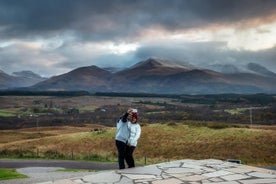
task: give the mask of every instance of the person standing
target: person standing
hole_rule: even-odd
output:
[[[126,161],[129,167],[130,168],[135,167],[135,162],[133,157],[133,153],[136,147],[141,134],[141,128],[138,122],[138,113],[136,109],[135,108],[132,112],[132,116],[131,120],[128,124],[128,126],[130,133],[127,143],[126,150]]]
[[[125,169],[125,162],[126,156],[127,142],[130,135],[129,129],[128,125],[130,124],[130,120],[132,120],[132,113],[133,109],[129,108],[125,114],[121,117],[120,118],[117,123],[117,129],[115,138],[116,146],[118,154],[118,159],[119,169]]]

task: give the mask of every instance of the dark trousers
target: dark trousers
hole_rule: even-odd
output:
[[[118,157],[119,169],[125,169],[125,165],[124,161],[126,158],[126,147],[127,147],[126,143],[116,140],[116,145],[118,153]]]
[[[134,167],[135,167],[135,161],[134,163],[133,153],[135,149],[135,147],[133,146],[127,146],[127,144],[123,142],[116,140],[116,145],[118,153],[118,157],[119,169],[125,169],[125,161],[124,163],[125,159],[129,168]]]
[[[125,158],[129,168],[135,167],[135,161],[134,163],[133,153],[135,149],[135,147],[133,146],[128,146],[127,144],[126,149],[126,158]]]

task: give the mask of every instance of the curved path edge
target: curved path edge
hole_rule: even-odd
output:
[[[99,170],[104,170],[117,169],[118,167],[117,163],[111,162],[100,162],[84,161],[64,160],[51,160],[31,159],[0,159],[0,168],[16,168],[35,167],[60,167],[70,169],[80,169]]]

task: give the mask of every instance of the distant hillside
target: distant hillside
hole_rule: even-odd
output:
[[[83,90],[92,91],[96,90],[97,91],[108,90],[109,88],[108,80],[110,79],[112,75],[111,73],[96,66],[91,66],[87,67],[84,67],[78,68],[70,72],[57,76],[51,78],[47,80],[34,85],[30,88],[29,89],[33,90],[60,91],[66,91],[66,90],[70,91]]]
[[[6,74],[5,72],[1,71],[0,72],[0,89],[6,89],[22,87],[28,87],[33,85],[39,82],[46,80],[46,78],[41,77],[41,76],[30,71],[14,72],[13,75]]]
[[[276,77],[276,74],[273,72],[269,70],[265,67],[259,64],[253,63],[249,63],[247,66],[248,69],[252,71],[258,73],[256,74],[260,74],[266,76],[272,77]]]
[[[232,64],[218,64],[206,65],[206,68],[222,73],[226,74],[243,73],[253,73],[259,75],[270,77],[276,77],[276,73],[273,72],[268,69],[260,64],[254,63],[247,63],[249,64],[236,66]]]
[[[53,77],[26,88],[26,90],[43,91],[78,91],[101,92],[120,92],[143,93],[170,94],[207,94],[230,93],[276,93],[276,77],[265,68],[249,65],[254,72],[241,72],[233,66],[224,66],[227,72],[220,72],[208,69],[200,68],[171,61],[154,58],[150,58],[140,62],[128,68],[122,69],[116,72],[112,69],[105,70],[96,66],[90,66],[78,68],[67,73]],[[0,82],[2,79],[2,89],[9,85],[3,85],[3,81],[10,81],[15,76],[10,76],[2,72],[1,75]],[[20,75],[34,76],[32,73],[20,73]],[[11,87],[19,87],[16,83]]]
[[[13,77],[9,75],[2,71],[0,71],[0,89],[5,89],[10,87],[10,85],[9,85],[11,80],[13,80]]]
[[[240,72],[239,68],[233,65],[229,64],[213,64],[215,65],[211,65],[207,68],[213,69],[212,70],[223,73],[238,73]]]

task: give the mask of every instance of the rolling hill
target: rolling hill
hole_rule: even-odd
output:
[[[87,91],[95,90],[99,91],[104,90],[108,90],[109,86],[108,82],[112,75],[111,73],[96,66],[91,66],[87,67],[82,67],[61,75],[52,77],[49,79],[34,85],[29,88],[29,89],[33,90],[50,91],[68,91],[89,90]]]

